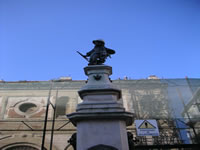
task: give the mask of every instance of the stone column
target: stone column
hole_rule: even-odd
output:
[[[104,65],[92,65],[84,68],[85,74],[89,77],[86,85],[82,87],[80,91],[78,91],[79,95],[83,101],[83,102],[77,105],[76,112],[72,113],[67,116],[70,120],[77,128],[77,150],[83,150],[103,148],[123,150],[128,150],[128,144],[126,126],[131,125],[133,121],[133,114],[129,112],[126,112],[121,102],[121,90],[114,86],[110,81],[109,77],[112,73],[112,67]]]

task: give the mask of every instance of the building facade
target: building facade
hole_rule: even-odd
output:
[[[67,78],[66,79],[47,81],[30,81],[8,82],[1,81],[0,86],[0,149],[5,150],[13,150],[22,149],[39,150],[43,143],[46,150],[68,150],[73,149],[68,142],[72,134],[76,132],[76,129],[67,118],[66,115],[75,111],[76,105],[82,101],[78,95],[77,91],[85,84],[85,81],[74,81]],[[136,120],[141,120],[152,119],[156,120],[159,128],[159,136],[137,136],[135,124],[134,124],[126,129],[132,133],[136,149],[141,149],[145,147],[152,147],[170,145],[178,148],[180,146],[196,144],[198,141],[191,140],[193,136],[191,128],[187,126],[187,117],[183,111],[187,111],[181,101],[176,99],[182,99],[185,103],[185,105],[189,104],[193,95],[191,91],[192,85],[188,84],[185,79],[166,79],[148,78],[150,79],[136,80],[115,80],[112,82],[122,90],[122,102],[127,111],[134,112]],[[194,84],[194,87],[200,87],[200,84]],[[198,128],[198,123],[195,128],[195,132]],[[46,130],[43,129],[46,123]],[[183,126],[181,121],[185,123]],[[48,114],[47,111],[47,105],[48,107]]]

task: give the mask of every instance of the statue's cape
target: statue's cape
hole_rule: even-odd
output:
[[[106,49],[107,53],[111,54],[115,54],[115,51],[111,49],[107,48]]]

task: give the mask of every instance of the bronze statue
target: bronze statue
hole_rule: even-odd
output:
[[[76,146],[77,134],[75,133],[73,133],[71,137],[68,141],[68,144],[69,142],[71,146],[72,144],[73,149],[76,150]]]
[[[127,132],[128,143],[129,149],[129,150],[133,150],[134,148],[134,143],[135,145],[133,138],[133,134],[131,132]]]
[[[95,45],[93,49],[84,55],[77,51],[80,55],[86,59],[86,60],[90,62],[89,63],[88,65],[100,65],[104,63],[107,57],[111,57],[110,58],[112,57],[109,55],[115,54],[115,51],[111,49],[107,48],[103,45],[105,45],[105,42],[102,40],[94,40],[93,43]],[[89,57],[89,60],[88,59],[87,57]]]

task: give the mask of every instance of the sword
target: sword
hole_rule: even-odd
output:
[[[80,55],[86,60],[89,62],[88,58],[84,55],[78,51],[75,51]]]

